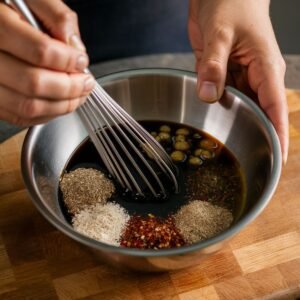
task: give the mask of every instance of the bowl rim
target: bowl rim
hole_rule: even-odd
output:
[[[229,94],[239,97],[255,114],[259,119],[270,139],[271,149],[273,152],[272,170],[270,180],[265,188],[264,192],[258,201],[248,213],[227,230],[209,239],[178,248],[155,250],[145,250],[121,247],[106,244],[88,237],[74,230],[71,225],[65,223],[50,211],[46,209],[42,202],[38,193],[35,189],[31,179],[31,166],[28,158],[39,132],[44,125],[38,125],[29,129],[26,135],[23,145],[21,155],[21,169],[24,181],[33,203],[44,217],[56,228],[71,238],[85,245],[101,251],[120,254],[137,257],[162,257],[180,255],[195,252],[231,238],[258,216],[269,203],[275,191],[281,175],[282,161],[281,148],[278,136],[272,123],[254,101],[236,89],[230,86],[226,86],[225,89]],[[144,68],[140,69],[134,69],[117,72],[102,76],[96,79],[100,83],[104,83],[125,78],[129,76],[148,75],[166,75],[192,78],[196,80],[196,73],[190,71],[167,68]]]

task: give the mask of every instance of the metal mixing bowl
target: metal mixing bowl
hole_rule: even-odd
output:
[[[25,182],[34,203],[47,220],[68,236],[93,249],[95,254],[103,258],[107,262],[123,267],[146,271],[159,271],[179,269],[199,263],[202,259],[220,249],[223,243],[241,230],[258,216],[270,200],[278,183],[281,171],[281,158],[280,145],[275,131],[272,125],[261,110],[247,97],[231,87],[227,87],[225,93],[220,102],[211,105],[201,102],[196,95],[196,78],[194,73],[176,70],[164,69],[145,69],[122,72],[110,75],[98,80],[111,95],[115,99],[137,120],[163,120],[184,123],[203,130],[211,134],[227,146],[239,161],[245,174],[247,189],[246,201],[247,206],[242,215],[232,227],[211,239],[181,248],[165,250],[143,250],[114,247],[91,239],[75,231],[66,221],[60,209],[58,201],[58,187],[60,175],[73,152],[88,135],[75,113],[54,120],[45,125],[36,126],[29,130],[23,146],[22,157],[22,171]]]

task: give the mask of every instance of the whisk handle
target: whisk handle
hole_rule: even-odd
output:
[[[42,29],[40,25],[28,7],[24,0],[5,0],[4,2],[8,5],[14,8],[20,15],[24,17],[27,22],[37,29],[41,30],[42,32]]]

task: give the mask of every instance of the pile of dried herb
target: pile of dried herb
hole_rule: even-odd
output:
[[[111,197],[115,190],[114,184],[101,172],[95,169],[89,168],[79,168],[75,170],[64,174],[60,182],[60,188],[62,192],[64,201],[68,210],[72,214],[76,214],[82,210],[98,203],[104,204]]]
[[[178,212],[174,215],[175,223],[180,232],[185,239],[189,243],[193,243],[210,238],[227,229],[231,224],[233,220],[233,215],[228,209],[217,206],[205,201],[195,200],[180,208]]]
[[[187,179],[187,194],[189,200],[199,199],[233,210],[236,203],[240,202],[243,186],[240,173],[239,172],[236,165],[227,164],[219,162],[220,163],[206,165],[205,168],[193,170]]]

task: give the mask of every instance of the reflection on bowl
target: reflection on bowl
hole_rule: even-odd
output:
[[[75,112],[57,119],[45,125],[36,126],[29,130],[23,146],[22,157],[22,171],[25,182],[34,203],[47,220],[68,236],[93,249],[95,254],[112,264],[121,267],[145,271],[161,271],[178,269],[194,265],[207,256],[221,248],[224,242],[238,232],[257,217],[270,200],[276,188],[281,173],[281,155],[279,141],[273,127],[262,111],[249,98],[228,86],[220,102],[213,104],[206,104],[198,100],[196,93],[196,78],[194,74],[189,72],[167,69],[144,69],[117,73],[103,77],[98,80],[110,94],[117,101],[137,120],[161,120],[186,124],[207,132],[226,145],[239,161],[244,172],[247,187],[246,206],[238,221],[225,231],[213,238],[180,248],[163,250],[143,250],[115,247],[88,238],[75,231],[65,219],[61,211],[58,200],[58,186],[60,176],[71,155],[82,141],[88,136]]]

